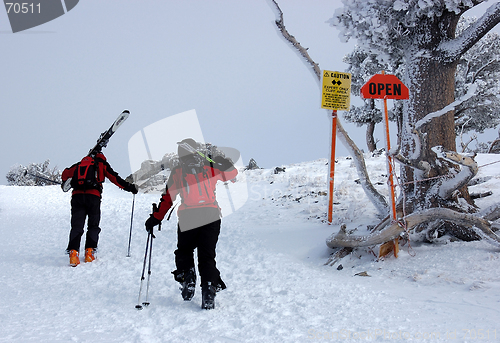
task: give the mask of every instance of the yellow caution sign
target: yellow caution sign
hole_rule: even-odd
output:
[[[350,107],[351,79],[351,74],[333,71],[323,70],[322,97],[321,107],[327,109],[348,111]]]

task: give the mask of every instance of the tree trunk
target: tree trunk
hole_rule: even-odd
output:
[[[374,131],[376,123],[372,121],[367,124],[366,136],[366,140],[367,146],[369,152],[373,152],[377,149],[376,147],[376,143],[374,137]]]
[[[405,105],[401,129],[405,130],[415,126],[418,121],[424,118],[427,114],[439,111],[454,101],[454,84],[455,64],[444,65],[426,58],[419,57],[407,61],[405,83],[410,91],[410,98]],[[447,175],[452,166],[446,163],[436,163],[436,156],[430,149],[435,146],[443,146],[445,150],[456,151],[454,127],[454,112],[451,111],[432,120],[417,129],[425,135],[425,140],[417,143],[409,139],[414,136],[410,132],[399,134],[403,138],[400,153],[404,156],[411,156],[415,154],[416,144],[423,144],[422,155],[417,158],[431,163],[431,171],[428,177],[434,177],[440,175]],[[428,207],[428,194],[435,182],[428,182],[410,183],[422,177],[415,175],[414,169],[404,166],[401,170],[401,176],[404,192],[407,198],[407,205],[411,206],[408,210],[418,210]],[[438,205],[435,198],[431,207]],[[428,82],[429,78],[436,82]]]

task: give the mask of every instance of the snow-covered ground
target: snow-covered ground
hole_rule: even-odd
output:
[[[149,299],[152,305],[141,311],[136,310],[147,234],[143,225],[159,195],[136,195],[131,251],[131,256],[126,258],[133,196],[107,183],[103,194],[101,234],[97,261],[70,268],[65,250],[69,231],[70,194],[62,192],[59,187],[0,187],[0,342],[312,342],[321,341],[344,342],[500,342],[500,249],[486,242],[429,244],[417,243],[403,246],[397,259],[391,257],[381,261],[367,251],[358,252],[341,260],[342,267],[325,265],[332,251],[325,245],[325,239],[338,230],[341,223],[361,231],[368,225],[376,223],[375,211],[356,182],[357,175],[351,160],[340,157],[336,167],[334,225],[325,225],[327,160],[322,160],[286,166],[286,173],[275,174],[269,169],[241,172],[239,178],[247,180],[248,200],[240,210],[224,218],[218,248],[217,264],[228,287],[216,296],[216,309],[211,311],[200,310],[200,288],[191,302],[184,302],[170,272],[175,269],[173,252],[176,244],[175,216],[166,222],[154,241]],[[477,204],[483,208],[498,200],[500,181],[499,164],[486,164],[500,160],[500,155],[480,155],[477,159],[480,166],[479,176],[493,176],[488,182],[470,188],[474,192],[493,190],[493,196],[477,200]],[[384,157],[375,157],[366,160],[372,180],[382,192],[386,192]],[[362,271],[370,276],[358,276]]]

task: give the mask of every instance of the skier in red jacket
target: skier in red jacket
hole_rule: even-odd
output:
[[[162,196],[157,210],[151,214],[145,224],[146,230],[152,234],[154,226],[160,224],[166,214],[171,207],[177,195],[181,196],[181,204],[178,209],[177,248],[174,253],[175,257],[176,269],[173,273],[175,280],[182,284],[182,298],[188,302],[194,296],[196,280],[195,265],[193,255],[197,248],[198,264],[198,270],[201,278],[202,298],[202,309],[214,309],[214,300],[216,292],[226,287],[216,266],[216,247],[221,227],[220,212],[215,193],[217,182],[234,179],[238,172],[229,159],[218,156],[211,161],[192,151],[200,146],[192,139],[186,139],[179,143],[178,152],[180,164],[172,170],[166,186],[166,191]],[[187,143],[191,148],[187,151],[182,145]]]
[[[80,262],[79,257],[79,253],[81,238],[84,232],[85,219],[88,217],[87,229],[85,245],[85,262],[92,262],[95,258],[95,254],[101,229],[99,228],[100,216],[101,194],[103,189],[102,184],[107,178],[118,187],[134,194],[137,194],[137,187],[121,178],[111,167],[102,153],[97,153],[94,157],[88,156],[84,157],[81,161],[64,170],[62,174],[62,182],[63,184],[71,177],[71,185],[73,189],[71,201],[71,228],[69,236],[69,242],[66,250],[70,258],[70,265],[76,267]]]

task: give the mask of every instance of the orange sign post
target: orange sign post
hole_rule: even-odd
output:
[[[409,89],[394,75],[385,74],[383,70],[382,73],[372,76],[369,81],[362,86],[361,91],[361,96],[366,99],[384,99],[384,119],[386,138],[387,165],[389,180],[389,189],[392,221],[396,222],[397,220],[395,198],[395,188],[394,179],[393,160],[389,153],[391,148],[390,144],[389,125],[387,102],[387,99],[409,99]],[[393,246],[394,256],[397,257],[399,249],[398,239],[394,239]]]
[[[327,219],[329,224],[331,224],[333,219],[332,217],[333,211],[333,204],[334,182],[335,159],[336,139],[337,113],[337,110],[332,110],[331,145],[330,160],[329,183],[329,189],[328,193],[329,195],[328,210],[328,214]]]
[[[350,107],[351,74],[333,71],[323,70],[322,95],[322,102],[321,107],[327,109],[332,109],[331,144],[330,160],[329,183],[329,200],[327,220],[330,225],[332,223],[333,203],[334,181],[335,156],[336,140],[337,114],[337,110],[344,110],[348,111]]]

